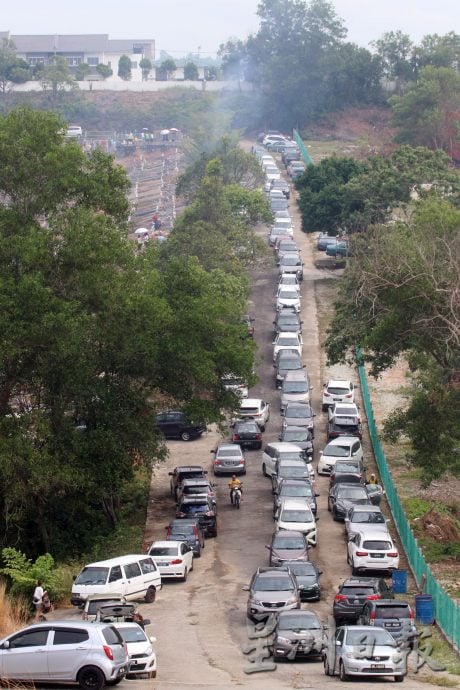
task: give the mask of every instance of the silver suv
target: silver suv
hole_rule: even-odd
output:
[[[249,586],[244,586],[242,590],[249,591],[249,596],[247,604],[247,615],[249,619],[256,623],[265,619],[272,613],[300,608],[300,594],[295,577],[286,566],[278,567],[260,567],[253,576]]]
[[[114,685],[126,676],[128,669],[128,656],[126,646],[120,634],[113,625],[81,621],[60,621],[36,624],[27,627],[0,640],[0,677],[16,681],[78,683],[82,690],[100,690],[106,685]]]

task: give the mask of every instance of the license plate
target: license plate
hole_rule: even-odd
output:
[[[335,401],[340,402],[341,400],[341,398],[340,398],[334,397],[336,398],[333,398],[334,403]]]
[[[372,554],[371,552],[371,558],[382,558],[385,556],[382,554]]]
[[[384,667],[386,666],[382,663],[383,664],[371,664],[371,668],[378,669],[386,668]]]

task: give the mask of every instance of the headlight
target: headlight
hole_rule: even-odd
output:
[[[289,604],[293,604],[297,603],[297,597],[290,597],[287,601],[286,603]]]
[[[280,636],[279,636],[276,638],[276,642],[279,643],[285,643],[290,644],[291,642],[292,641],[288,638]]]
[[[153,652],[153,649],[150,645],[145,651],[144,656],[151,656]]]
[[[262,602],[259,600],[253,600],[252,604],[258,606],[262,606]]]

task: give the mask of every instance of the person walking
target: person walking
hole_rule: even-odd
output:
[[[33,595],[33,603],[35,607],[35,622],[38,622],[40,619],[40,614],[42,613],[42,609],[44,590],[41,580],[37,580],[37,583]]]

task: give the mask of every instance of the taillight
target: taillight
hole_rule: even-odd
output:
[[[182,560],[180,559],[175,559],[170,562],[170,565],[178,565],[182,563]]]
[[[411,609],[409,612],[409,618],[412,620],[414,620],[414,613]]]
[[[177,513],[177,516],[180,518],[182,518],[186,516],[186,514],[182,512],[178,512],[180,513]]]
[[[388,552],[387,555],[387,557],[395,558],[398,557],[398,552]]]
[[[110,646],[104,645],[103,644],[103,649],[106,655],[109,660],[113,660],[114,659],[112,650]]]
[[[356,556],[360,557],[364,557],[369,555],[369,553],[364,551],[357,551],[356,554]]]
[[[381,598],[379,594],[374,594],[366,597],[367,600],[377,600]]]
[[[256,440],[260,440],[262,439],[262,435],[261,434],[257,434],[256,436]]]
[[[346,398],[350,398],[352,397],[352,393],[347,394],[345,396]]]
[[[335,596],[335,600],[336,602],[341,601],[346,601],[347,599],[346,595],[338,594]]]
[[[234,435],[234,440],[240,440],[239,437],[239,435],[237,434]]]

